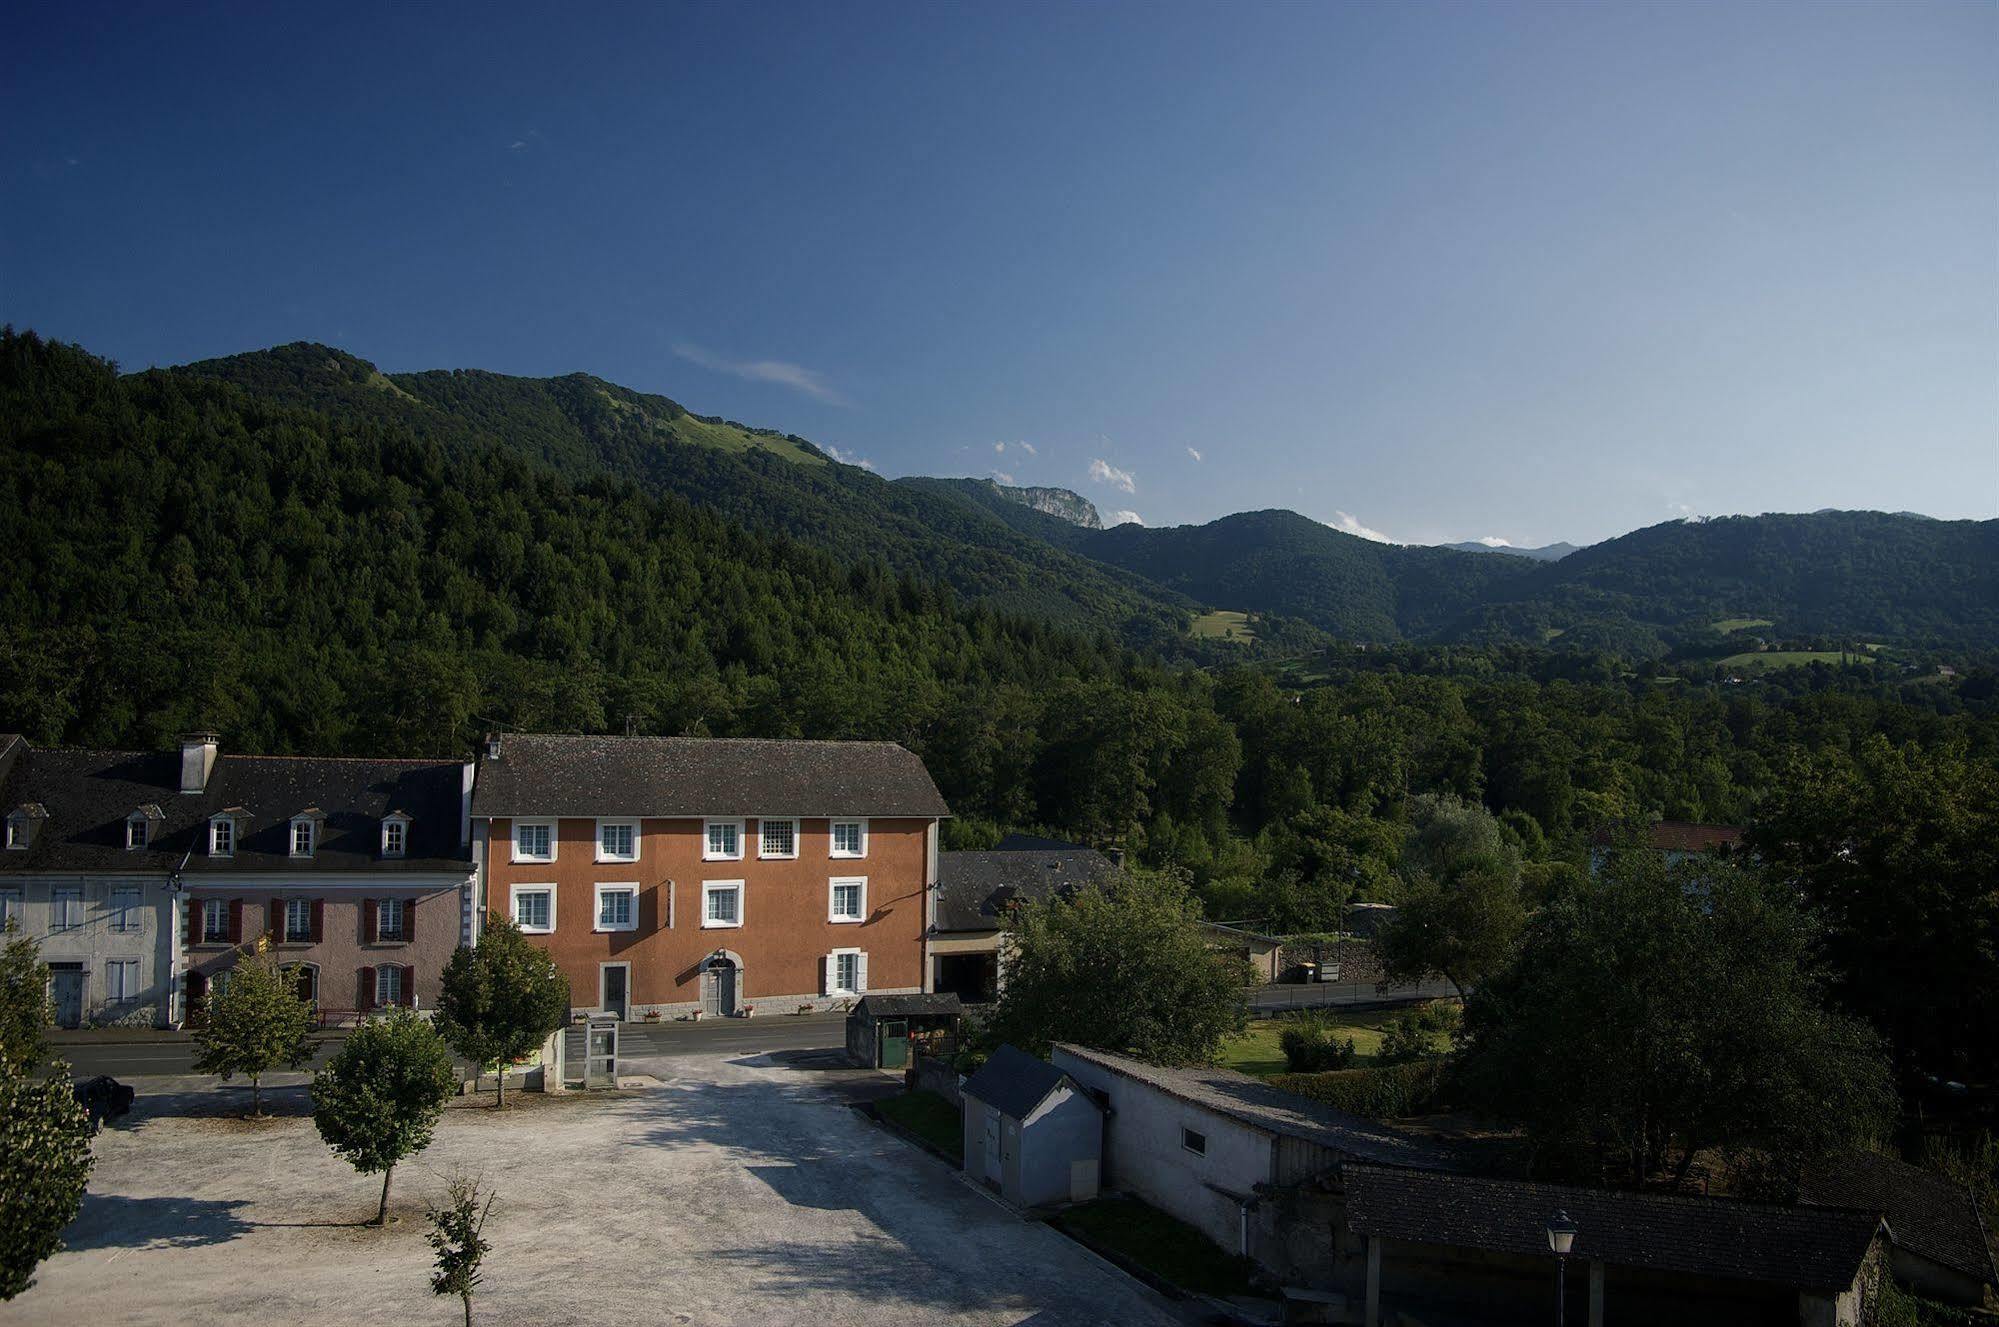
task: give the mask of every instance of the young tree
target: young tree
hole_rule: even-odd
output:
[[[1245,1019],[1243,989],[1252,979],[1245,960],[1210,947],[1197,925],[1201,911],[1185,883],[1172,875],[1122,871],[1105,886],[1089,886],[1068,897],[1027,904],[1015,913],[1006,937],[1005,984],[992,1022],[997,1037],[1040,1055],[1055,1041],[1069,1041],[1169,1065],[1210,1061],[1224,1037],[1241,1029]]]
[[[462,1301],[466,1327],[472,1327],[472,1298],[482,1279],[480,1263],[492,1245],[481,1236],[493,1199],[491,1192],[482,1192],[476,1179],[460,1175],[450,1180],[445,1203],[431,1208],[427,1214],[432,1226],[426,1238],[436,1252],[435,1267],[431,1280],[434,1295],[457,1295]]]
[[[409,1010],[399,1010],[384,1018],[363,1023],[319,1073],[312,1084],[313,1120],[323,1140],[362,1174],[382,1173],[384,1177],[376,1223],[385,1226],[394,1165],[430,1145],[436,1123],[455,1086],[455,1069],[448,1046],[427,1021]]]
[[[34,1268],[62,1247],[60,1233],[76,1217],[93,1162],[88,1114],[75,1100],[66,1066],[59,1066],[44,1079],[35,1078],[31,1064],[0,1056],[0,1300],[10,1300],[33,1284]]]
[[[276,1068],[298,1070],[310,1063],[316,1044],[310,1040],[314,1014],[310,1003],[299,995],[295,981],[262,939],[255,953],[240,960],[230,971],[226,981],[209,995],[206,1024],[193,1032],[197,1052],[193,1066],[196,1072],[218,1074],[226,1082],[239,1072],[250,1078],[253,1094],[253,1114],[261,1115],[261,1077]]]
[[[48,994],[50,971],[40,959],[37,941],[23,934],[18,920],[9,919],[0,937],[4,937],[4,947],[0,949],[0,1060],[31,1067],[38,1065],[46,1052],[46,1029],[54,1018]]]
[[[1655,851],[1636,849],[1613,852],[1599,877],[1561,893],[1535,919],[1513,964],[1472,991],[1465,1014],[1462,1080],[1475,1101],[1525,1126],[1539,1162],[1570,1174],[1639,1184],[1664,1174],[1678,1183],[1702,1151],[1713,1149],[1747,1177],[1778,1189],[1803,1161],[1866,1140],[1891,1120],[1895,1095],[1878,1039],[1859,1022],[1826,1011],[1809,957],[1813,931],[1789,888],[1726,862],[1699,859],[1671,866]]]
[[[503,1105],[505,1069],[533,1052],[567,1020],[571,1000],[568,980],[547,952],[529,943],[509,920],[491,919],[475,947],[454,952],[444,973],[436,1020],[437,1030],[450,1045],[476,1066],[498,1065],[497,1107]]]

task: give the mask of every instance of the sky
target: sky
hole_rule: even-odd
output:
[[[460,366],[539,376],[583,370],[705,412],[797,433],[886,474],[967,474],[1076,489],[1104,510],[1161,526],[1274,506],[1396,541],[1587,542],[1684,516],[1848,506],[1990,519],[1999,499],[1999,5],[1723,3],[1363,4],[668,5],[10,6],[0,80],[0,320],[83,345],[131,370],[313,339],[398,371]]]

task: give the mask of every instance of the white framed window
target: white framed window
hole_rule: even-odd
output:
[[[316,833],[315,822],[309,818],[299,818],[292,821],[290,855],[295,858],[308,858],[314,855],[316,844]]]
[[[743,881],[709,881],[703,883],[702,928],[729,928],[742,926],[744,916]]]
[[[84,908],[80,887],[58,887],[53,892],[52,930],[61,931],[82,927]]]
[[[798,823],[795,819],[762,819],[759,823],[759,857],[770,859],[790,859],[797,857]]]
[[[6,821],[6,847],[11,850],[24,850],[29,846],[30,838],[28,823],[25,817],[11,814]]]
[[[555,887],[551,885],[514,885],[511,889],[511,908],[514,922],[525,934],[553,934],[556,925],[555,904]]]
[[[512,859],[517,862],[553,862],[556,858],[555,822],[547,820],[516,821],[513,830]]]
[[[376,941],[396,942],[408,940],[406,899],[398,898],[384,898],[376,902]]]
[[[596,859],[601,862],[633,862],[638,860],[639,842],[636,823],[629,821],[600,820],[597,825]]]
[[[704,860],[740,860],[743,855],[742,839],[743,831],[743,820],[706,820],[704,827]]]
[[[395,1006],[403,1003],[403,969],[396,965],[382,965],[375,968],[375,1002],[377,1006]]]
[[[862,858],[866,856],[868,832],[867,820],[836,820],[831,822],[831,842],[830,855],[835,858]]]
[[[201,939],[203,943],[227,943],[230,939],[229,916],[226,900],[218,898],[201,899]]]
[[[1207,1136],[1203,1133],[1183,1126],[1182,1135],[1182,1145],[1184,1150],[1199,1156],[1205,1156],[1207,1148]]]
[[[147,847],[150,823],[147,817],[136,815],[127,819],[126,849],[131,850]]]
[[[831,952],[826,958],[826,975],[827,995],[859,995],[866,991],[866,954],[858,949],[839,949]]]
[[[284,943],[309,943],[312,939],[312,901],[303,897],[285,900],[283,932]]]
[[[139,997],[139,963],[137,959],[115,959],[106,961],[106,1000],[117,1003],[136,1001]]]
[[[213,857],[233,857],[236,837],[236,826],[233,818],[224,816],[212,819],[210,823],[210,834],[209,855]]]
[[[22,907],[22,892],[19,888],[0,889],[0,931],[4,931],[8,922],[13,921],[25,925]]]
[[[111,890],[109,896],[110,918],[110,929],[119,932],[135,932],[141,929],[143,921],[140,905],[141,891],[134,887],[119,887]]]
[[[596,913],[595,930],[602,932],[621,931],[637,930],[637,912],[636,903],[638,888],[635,883],[600,884],[595,885]]]
[[[383,821],[382,855],[387,858],[400,858],[406,855],[408,822],[400,817],[391,817]]]
[[[828,921],[836,923],[857,923],[863,921],[866,915],[866,888],[867,882],[865,877],[833,878],[829,883],[829,906]]]

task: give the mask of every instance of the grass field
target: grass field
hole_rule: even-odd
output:
[[[1712,623],[1713,629],[1726,634],[1754,628],[1767,627],[1774,625],[1771,620],[1756,618],[1729,618]]]
[[[1197,638],[1232,639],[1243,641],[1254,641],[1255,632],[1244,612],[1220,610],[1196,617],[1189,628],[1190,634]]]
[[[1851,661],[1867,659],[1867,655],[1848,653],[1844,655],[1837,651],[1767,651],[1763,652],[1747,652],[1726,657],[1719,661],[1721,666],[1747,670],[1771,670],[1802,666],[1818,662],[1838,665],[1843,659]]]
[[[883,1099],[875,1104],[882,1116],[962,1161],[963,1138],[960,1112],[943,1098],[931,1092],[916,1092]]]
[[[1291,1019],[1256,1019],[1250,1023],[1244,1034],[1225,1043],[1219,1058],[1220,1065],[1251,1075],[1266,1076],[1288,1072],[1280,1042],[1281,1034]],[[1355,1012],[1331,1012],[1328,1017],[1341,1029],[1340,1038],[1351,1037],[1356,1045],[1356,1065],[1371,1064],[1379,1052],[1384,1030],[1400,1010],[1374,1010]]]
[[[1200,1231],[1134,1198],[1107,1197],[1063,1211],[1054,1223],[1147,1269],[1162,1279],[1187,1290],[1218,1296],[1243,1295],[1252,1289],[1244,1260],[1230,1255]]]
[[[723,423],[710,423],[688,414],[670,421],[650,415],[652,428],[661,431],[670,430],[677,439],[686,443],[737,453],[763,449],[795,463],[811,465],[827,464],[824,458],[806,450],[783,436],[755,433]],[[637,411],[639,407],[608,392],[599,391],[599,397],[615,411],[622,413]]]

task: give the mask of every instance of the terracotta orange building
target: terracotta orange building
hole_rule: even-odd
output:
[[[569,978],[574,1009],[641,1015],[768,1013],[841,1004],[863,993],[924,990],[924,939],[937,867],[937,828],[948,809],[916,755],[889,743],[534,735],[490,738],[479,760],[472,807],[477,902],[475,926],[492,916],[509,917],[555,957]]]

